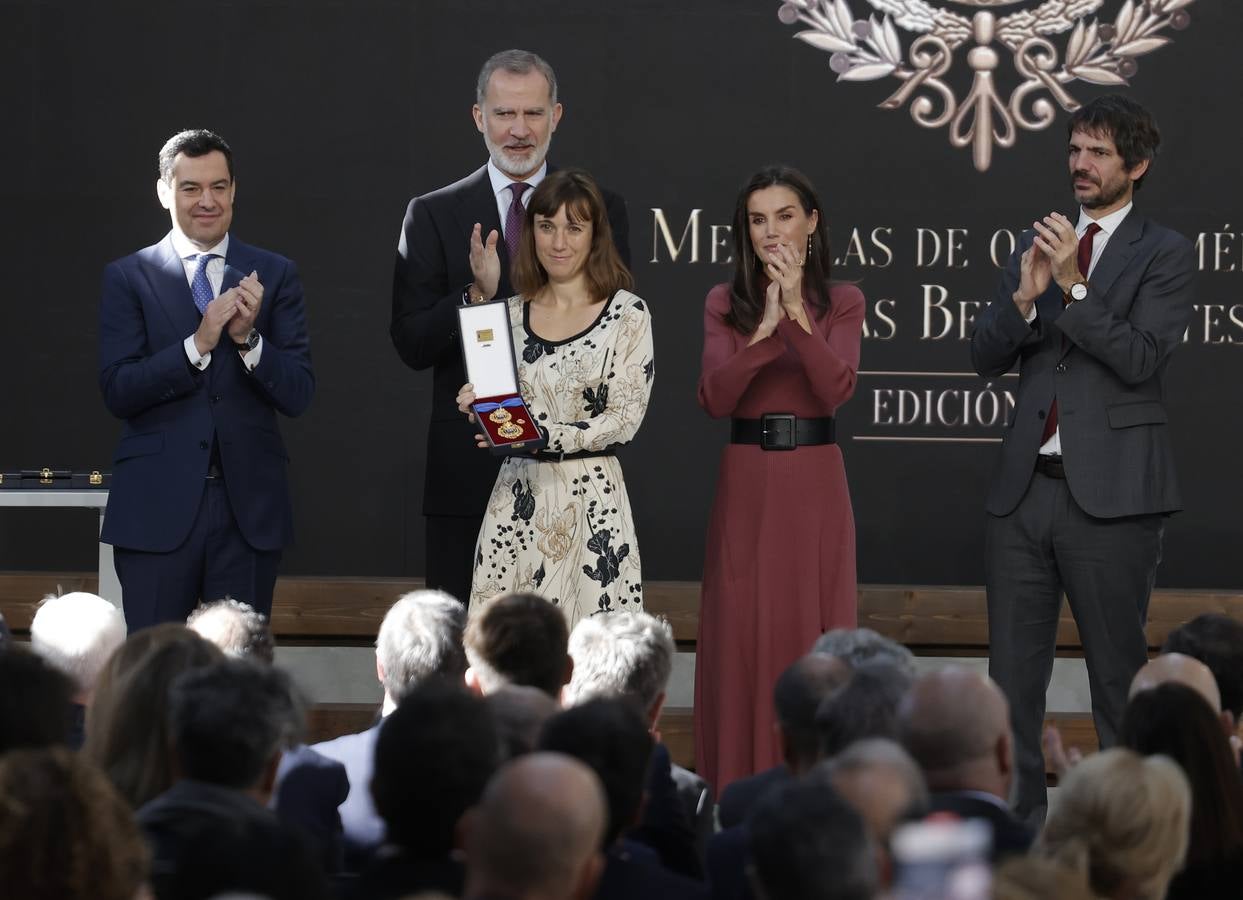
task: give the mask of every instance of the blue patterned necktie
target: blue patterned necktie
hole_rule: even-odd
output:
[[[203,253],[196,256],[198,266],[191,284],[191,291],[193,300],[200,314],[205,314],[208,305],[215,296],[207,274],[208,263],[211,259],[219,258],[219,254]]]

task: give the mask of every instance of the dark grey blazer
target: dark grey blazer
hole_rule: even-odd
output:
[[[1016,405],[1005,431],[999,462],[987,494],[986,509],[996,516],[1008,515],[1019,504],[1031,479],[1048,409],[1056,393],[1059,406],[1059,425],[1068,487],[1077,504],[1090,515],[1101,518],[1172,512],[1181,508],[1165,408],[1164,375],[1171,351],[1181,342],[1192,312],[1193,246],[1186,238],[1153,222],[1133,208],[1110,239],[1090,278],[1088,298],[1063,308],[1062,292],[1055,281],[1037,301],[1037,317],[1029,327],[1011,298],[1019,283],[1019,258],[1032,242],[1034,232],[1024,233],[1004,272],[993,303],[978,316],[970,345],[974,368],[981,376],[997,378],[1019,363]]]

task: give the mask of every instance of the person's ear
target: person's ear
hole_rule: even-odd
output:
[[[464,674],[465,685],[470,692],[481,697],[485,695],[477,673],[473,667],[468,666]]]
[[[174,192],[172,186],[162,178],[157,178],[156,185],[157,197],[162,207],[167,210],[172,210],[174,199]]]
[[[282,756],[282,751],[276,750],[266,764],[256,788],[257,793],[263,798],[265,805],[271,798],[275,789],[279,766]]]
[[[605,865],[605,858],[603,853],[597,851],[585,861],[580,872],[579,878],[573,893],[574,900],[588,900],[595,896]]]
[[[648,712],[649,726],[650,730],[656,731],[667,696],[666,692],[662,691],[657,696]]]

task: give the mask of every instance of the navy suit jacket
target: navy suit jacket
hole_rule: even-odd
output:
[[[189,365],[183,344],[202,321],[170,235],[159,243],[108,265],[104,271],[99,323],[99,382],[107,409],[124,422],[113,464],[113,478],[101,540],[123,548],[165,553],[179,546],[190,533],[204,488],[213,441],[217,442],[229,497],[241,534],[254,549],[278,550],[292,539],[292,516],[286,474],[288,456],[277,425],[276,412],[295,417],[308,409],[314,389],[302,287],[293,262],[230,237],[223,290],[255,270],[265,292],[255,327],[264,339],[260,363],[249,373],[225,332],[204,371]]]
[[[410,201],[402,226],[396,259],[392,299],[391,338],[402,360],[414,370],[433,368],[431,421],[429,425],[423,513],[432,516],[482,516],[502,459],[496,455],[477,451],[473,437],[475,429],[457,409],[456,395],[466,378],[458,332],[457,312],[463,288],[474,280],[469,263],[469,239],[475,223],[481,223],[484,239],[493,230],[502,233],[497,203],[485,165],[462,180]],[[624,201],[618,194],[602,190],[615,243],[624,262],[629,265],[629,224]],[[497,242],[501,274],[496,298],[506,298],[514,294],[509,278],[510,260],[504,239]]]
[[[382,722],[367,730],[313,745],[312,749],[321,755],[344,765],[349,781],[349,794],[339,807],[344,839],[344,865],[347,872],[360,872],[371,860],[384,842],[386,827],[375,808],[371,793],[370,784],[374,770],[375,749]]]
[[[1170,354],[1181,342],[1193,310],[1194,246],[1184,237],[1143,217],[1134,206],[1111,236],[1088,281],[1088,297],[1064,308],[1061,289],[1054,281],[1036,301],[1037,318],[1028,326],[1011,298],[1019,283],[1020,256],[1032,243],[1034,232],[1025,232],[1004,273],[994,300],[977,318],[970,347],[975,368],[980,375],[996,379],[1019,363],[1016,405],[1004,435],[1000,460],[985,501],[990,514],[1003,517],[1015,509],[1031,481],[1048,409],[1056,395],[1067,485],[1076,503],[1091,516],[1102,518],[1173,512],[1181,508],[1165,405],[1164,377]]]

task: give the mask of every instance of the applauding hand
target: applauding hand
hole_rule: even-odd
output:
[[[495,229],[490,232],[485,242],[482,237],[482,227],[480,223],[475,223],[470,240],[469,261],[475,285],[482,294],[481,302],[491,300],[497,293],[501,271],[499,256],[496,250],[499,234]]]

